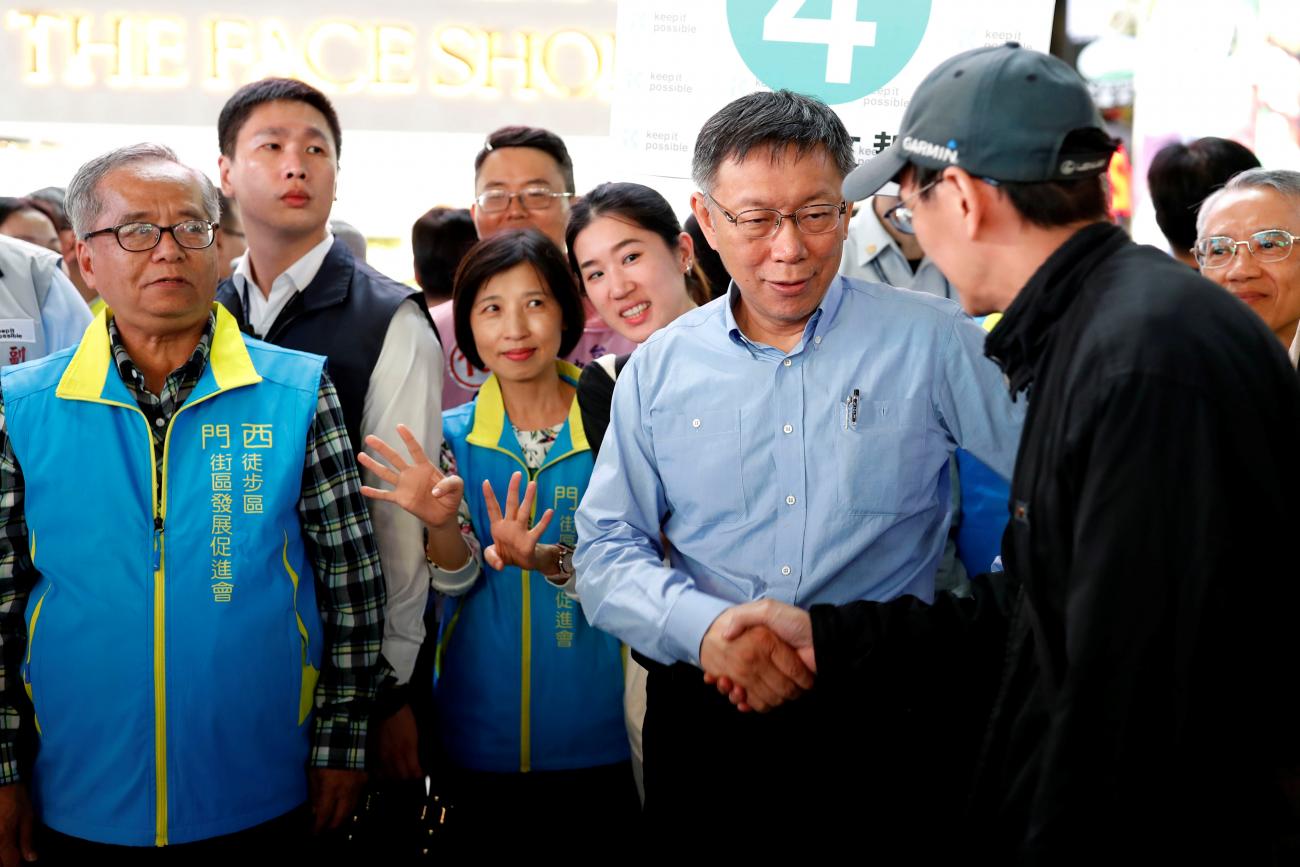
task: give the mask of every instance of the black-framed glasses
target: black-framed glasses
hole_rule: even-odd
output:
[[[942,182],[946,178],[942,175],[918,190],[906,199],[900,201],[885,211],[881,218],[887,221],[900,232],[910,235],[915,235],[913,208],[911,204],[917,200],[927,191]],[[978,176],[978,180],[995,187],[1000,186],[1000,181],[989,177]]]
[[[777,235],[784,219],[792,219],[801,233],[813,235],[828,233],[838,226],[847,209],[847,203],[842,201],[838,204],[814,204],[803,206],[790,213],[783,213],[775,209],[747,209],[734,214],[709,193],[704,193],[744,238],[755,240],[769,238]]]
[[[526,188],[516,193],[498,189],[486,191],[477,196],[475,200],[480,208],[486,213],[497,213],[505,211],[509,208],[512,200],[518,198],[523,208],[529,211],[542,211],[551,208],[558,200],[571,198],[574,194],[567,192],[555,192],[549,188]]]
[[[1239,248],[1244,245],[1253,257],[1259,262],[1274,262],[1288,259],[1297,237],[1284,229],[1270,229],[1257,232],[1246,239],[1239,241],[1226,236],[1215,236],[1198,239],[1191,251],[1202,269],[1215,269],[1227,266],[1235,257]]]
[[[912,235],[916,233],[913,223],[914,215],[911,205],[928,191],[944,180],[942,175],[922,187],[906,199],[902,199],[884,212],[883,219],[887,221],[896,229],[905,234]]]
[[[159,243],[164,232],[169,232],[179,246],[189,249],[205,249],[213,243],[219,223],[203,220],[186,220],[167,227],[145,222],[133,222],[85,233],[81,239],[86,240],[99,235],[113,234],[121,248],[130,252],[144,252],[155,248]]]

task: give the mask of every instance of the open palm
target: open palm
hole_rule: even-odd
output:
[[[539,568],[537,550],[540,538],[549,524],[553,514],[553,509],[547,509],[535,525],[530,527],[531,516],[536,495],[536,481],[529,481],[521,501],[519,491],[522,474],[517,472],[511,476],[504,508],[500,505],[489,481],[485,480],[483,484],[485,503],[489,516],[493,544],[484,550],[484,557],[493,568],[501,569],[509,565],[531,570]]]
[[[388,466],[362,451],[358,456],[359,463],[385,482],[394,486],[393,491],[362,485],[361,493],[371,499],[393,502],[434,528],[442,527],[454,522],[463,496],[464,482],[459,476],[443,474],[429,459],[419,442],[405,425],[398,425],[397,430],[406,447],[410,460],[405,460],[397,451],[377,435],[366,436],[366,445],[380,455]]]

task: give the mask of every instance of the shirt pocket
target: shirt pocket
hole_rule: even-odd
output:
[[[848,422],[845,407],[840,405],[840,418],[836,419],[838,471],[838,502],[849,514],[872,515],[909,514],[918,511],[934,498],[934,489],[922,490],[923,481],[929,478],[929,433],[926,422],[926,401],[918,399],[880,400],[864,400],[860,403],[856,427]]]
[[[686,413],[655,412],[652,419],[654,448],[668,508],[679,519],[700,526],[740,522],[746,513],[742,475],[740,414],[738,410],[700,410]]]

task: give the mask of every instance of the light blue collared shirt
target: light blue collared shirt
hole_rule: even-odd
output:
[[[1023,420],[1024,403],[1012,404],[1002,374],[982,353],[985,333],[953,303],[924,294],[837,277],[790,353],[746,339],[732,315],[738,289],[680,318],[640,346],[618,378],[607,434],[577,518],[577,589],[589,622],[660,662],[697,662],[701,640],[715,618],[733,604],[768,597],[803,607],[862,599],[885,600],[909,593],[930,601],[934,574],[946,540],[949,511],[947,458],[960,445],[1009,477]],[[661,528],[669,543],[669,565],[662,564]]]

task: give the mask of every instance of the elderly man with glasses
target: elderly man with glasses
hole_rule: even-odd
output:
[[[1296,339],[1300,310],[1300,256],[1293,255],[1294,242],[1300,237],[1300,171],[1261,169],[1251,169],[1234,176],[1223,189],[1208,197],[1198,213],[1198,238],[1192,251],[1203,275],[1223,287],[1250,306],[1290,352],[1292,364],[1296,364],[1300,346]]]
[[[0,641],[4,687],[0,732],[0,864],[10,867],[40,851],[42,863],[132,863],[146,854],[160,863],[206,863],[218,853],[232,858],[299,852],[310,805],[318,827],[340,823],[360,786],[367,720],[379,677],[385,594],[370,522],[337,396],[319,356],[278,348],[243,335],[215,297],[218,194],[210,182],[164,147],[146,143],[91,159],[75,176],[67,194],[82,274],[107,303],[78,345],[0,375]]]
[[[949,300],[837,276],[847,226],[843,180],[854,164],[849,134],[834,112],[816,100],[782,91],[748,95],[724,107],[702,127],[694,153],[694,214],[734,280],[727,295],[683,317],[642,344],[619,378],[608,435],[578,516],[577,589],[591,623],[620,637],[650,663],[645,742],[646,811],[654,826],[744,828],[770,812],[796,827],[832,825],[846,782],[870,781],[869,806],[852,805],[883,823],[909,822],[938,807],[945,791],[928,772],[946,754],[936,735],[908,724],[911,708],[885,707],[867,715],[824,701],[805,660],[764,628],[724,640],[719,616],[733,606],[763,597],[800,605],[912,595],[929,601],[949,524],[948,456],[962,445],[1008,476],[1022,421],[995,366],[982,356],[984,333]],[[737,712],[700,669],[723,676],[758,714]]]

